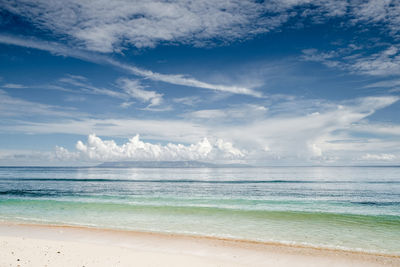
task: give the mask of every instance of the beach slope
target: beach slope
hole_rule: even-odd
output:
[[[147,233],[107,230],[73,227],[30,225],[25,225],[9,223],[0,223],[0,266],[364,266],[400,266],[400,258],[396,256],[383,255],[301,247],[209,238]]]

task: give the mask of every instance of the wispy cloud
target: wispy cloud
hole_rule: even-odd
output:
[[[396,155],[400,153],[399,149],[400,145],[398,138],[388,138],[378,135],[374,138],[354,138],[353,133],[371,130],[376,128],[377,134],[393,134],[397,131],[398,126],[377,127],[365,120],[378,110],[391,105],[397,101],[398,97],[387,96],[383,97],[367,97],[339,103],[328,103],[316,105],[312,113],[305,113],[289,110],[285,112],[275,113],[273,105],[270,112],[259,113],[259,116],[244,116],[240,124],[235,124],[223,119],[218,120],[213,124],[213,120],[205,119],[200,120],[190,117],[179,120],[113,119],[93,119],[81,117],[77,119],[68,119],[55,122],[26,122],[15,125],[11,128],[2,127],[2,132],[12,131],[17,132],[42,133],[64,133],[84,135],[94,132],[102,136],[129,137],[136,133],[140,133],[145,139],[179,143],[194,144],[205,137],[213,144],[217,144],[219,138],[246,151],[244,159],[249,161],[266,162],[274,161],[297,162],[353,162],[360,159],[365,154],[379,154],[383,153]],[[245,115],[250,107],[245,107],[242,113],[237,109],[232,111]],[[221,147],[229,148],[228,144],[220,143]],[[292,104],[296,105],[296,100],[292,100]],[[219,115],[226,111],[218,112],[214,110]]]
[[[134,103],[130,100],[133,98],[145,103],[149,103],[148,107],[152,107],[157,106],[161,104],[163,99],[161,94],[154,91],[149,91],[144,89],[145,87],[141,84],[139,80],[135,80],[131,79],[121,78],[116,81],[117,86],[119,90],[113,90],[105,88],[101,88],[94,86],[88,81],[86,77],[73,75],[68,75],[64,77],[57,81],[63,85],[71,85],[78,88],[80,90],[68,90],[68,92],[81,93],[86,93],[100,95],[104,95],[124,100],[124,101],[120,106],[124,108],[128,107]],[[61,90],[65,90],[65,88],[61,87]]]
[[[161,81],[167,83],[184,86],[201,88],[235,94],[239,94],[248,95],[255,97],[263,97],[262,93],[249,88],[237,86],[220,85],[212,84],[200,81],[196,79],[183,75],[170,75],[162,74],[147,70],[142,69],[113,60],[109,60],[109,63],[113,65],[121,68],[127,70],[133,74],[150,79],[156,81]]]
[[[143,102],[150,102],[149,107],[157,106],[161,104],[162,100],[163,100],[162,95],[154,91],[145,90],[143,85],[141,84],[139,80],[135,80],[123,78],[118,80],[118,83],[128,95]]]
[[[50,52],[56,55],[60,55],[77,58],[82,60],[99,64],[107,64],[127,71],[137,76],[146,78],[151,80],[164,82],[172,84],[206,89],[210,90],[219,91],[235,94],[240,94],[249,95],[255,97],[262,97],[262,93],[256,91],[245,87],[213,84],[205,82],[183,75],[179,74],[172,75],[162,74],[123,63],[106,56],[68,47],[54,42],[41,41],[28,38],[21,38],[13,36],[3,35],[0,34],[0,43],[42,50]]]
[[[26,164],[28,161],[30,166],[58,165],[57,164],[65,166],[65,161],[60,161],[56,159],[55,151],[43,151],[21,150],[8,150],[0,149],[0,161],[2,165],[7,166],[20,166]]]
[[[187,97],[180,97],[174,98],[171,100],[175,103],[176,103],[188,106],[194,106],[202,102],[202,99],[200,97],[196,96],[191,96]]]
[[[250,104],[240,104],[242,105],[237,105],[226,108],[214,109],[204,109],[191,112],[183,116],[190,119],[211,120],[216,123],[221,123],[221,119],[222,120],[227,123],[228,121],[237,123],[244,120],[247,123],[250,117],[253,120],[264,118],[267,112],[268,112],[268,108],[262,105]]]
[[[354,73],[375,76],[396,76],[400,75],[400,50],[398,45],[391,45],[383,48],[379,47],[377,52],[370,54],[361,53],[346,49],[338,49],[333,51],[323,52],[316,49],[306,49],[302,51],[303,53],[301,58],[306,61],[318,62],[330,67],[348,70]]]
[[[377,87],[391,88],[396,87],[400,87],[400,79],[393,79],[391,80],[387,80],[371,83],[365,86],[366,88]]]
[[[127,108],[134,104],[135,103],[131,101],[129,102],[124,102],[120,104],[120,107],[123,108]]]
[[[84,116],[86,116],[86,114],[70,108],[43,104],[36,102],[29,101],[14,97],[11,96],[4,91],[0,89],[0,117],[5,118],[12,118],[21,117],[26,118],[39,115],[44,117],[73,118]]]
[[[8,83],[1,86],[1,87],[9,89],[19,89],[26,88],[26,86],[19,84],[12,83]]]
[[[117,91],[104,88],[100,88],[92,85],[87,80],[85,77],[73,75],[67,75],[67,76],[60,79],[59,80],[60,83],[65,85],[71,85],[75,87],[79,88],[79,93],[83,92],[86,93],[93,94],[104,95],[125,100],[129,98],[129,95]],[[76,91],[70,90],[67,91],[76,93]],[[65,90],[65,89],[61,87],[61,90]]]

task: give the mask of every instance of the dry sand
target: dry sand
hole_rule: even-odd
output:
[[[310,248],[270,244],[230,240],[174,235],[121,231],[94,229],[79,227],[73,227],[25,225],[2,222],[0,226],[0,266],[95,266],[254,266],[332,266],[400,266],[400,257],[362,253]]]

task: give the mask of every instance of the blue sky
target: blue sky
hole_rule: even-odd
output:
[[[192,160],[247,163],[255,165],[393,165],[400,163],[400,51],[400,1],[288,0],[276,1],[130,1],[12,1],[2,0],[0,7],[0,165],[91,165],[106,161],[135,160]]]

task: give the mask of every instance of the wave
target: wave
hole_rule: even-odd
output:
[[[48,189],[13,189],[0,191],[0,201],[5,200],[17,200],[24,201],[28,200],[45,201],[69,201],[79,203],[114,203],[130,205],[157,205],[161,203],[166,206],[184,206],[197,207],[201,206],[210,207],[224,207],[245,209],[252,210],[289,210],[300,211],[309,210],[324,211],[332,213],[339,211],[351,212],[351,214],[399,214],[400,201],[390,201],[386,200],[378,201],[340,201],[314,200],[307,199],[303,200],[287,198],[276,199],[266,198],[254,198],[238,197],[234,198],[228,197],[207,197],[183,196],[179,197],[173,196],[150,196],[130,194],[126,192],[104,192],[96,189],[90,190],[79,190],[75,188],[69,190],[64,188],[57,189],[52,188]],[[384,212],[378,207],[389,207],[389,211]],[[367,210],[363,207],[369,207],[374,208]]]
[[[211,184],[262,184],[277,183],[281,183],[310,184],[308,183],[317,184],[321,183],[326,184],[355,183],[380,184],[400,184],[400,180],[398,181],[365,181],[343,180],[338,180],[334,181],[330,180],[288,180],[284,179],[264,180],[253,180],[249,179],[243,180],[206,180],[184,179],[119,179],[97,178],[0,178],[0,181],[16,181],[51,182],[96,182],[119,183],[123,182],[130,183],[188,183]]]
[[[173,214],[218,215],[239,216],[260,218],[264,218],[268,219],[275,218],[311,220],[313,219],[324,220],[335,220],[345,222],[353,222],[357,221],[363,224],[367,222],[379,223],[392,223],[400,227],[400,216],[392,215],[375,215],[353,214],[326,212],[302,211],[280,210],[265,210],[249,209],[234,207],[202,206],[188,204],[184,205],[169,203],[164,205],[152,203],[143,203],[97,202],[87,202],[49,199],[8,199],[0,200],[1,206],[29,206],[38,208],[51,206],[52,208],[60,210],[64,209],[67,211],[77,209],[90,210],[104,212],[127,212],[131,211],[150,212]]]
[[[21,190],[17,189],[10,190],[0,191],[0,196],[6,196],[27,197],[32,197],[36,198],[45,197],[52,197],[69,196],[73,196],[79,194],[79,192],[75,191],[69,191],[49,190],[33,190],[25,189]]]
[[[290,240],[294,242],[309,242],[315,244],[345,245],[349,247],[364,247],[365,249],[394,251],[398,254],[399,248],[398,240],[400,233],[400,216],[394,215],[363,215],[328,212],[280,210],[252,210],[245,207],[197,206],[190,203],[166,203],[160,202],[156,203],[96,202],[84,202],[77,200],[45,199],[0,199],[0,219],[19,219],[24,218],[25,222],[38,220],[47,223],[74,225],[96,225],[101,228],[112,228],[132,230],[181,233],[185,232],[196,233],[200,235],[230,235],[236,238],[240,238],[264,241],[272,240]]]
[[[400,202],[398,201],[389,201],[385,202],[385,201],[380,202],[374,201],[353,201],[349,203],[355,204],[371,206],[400,206]]]

